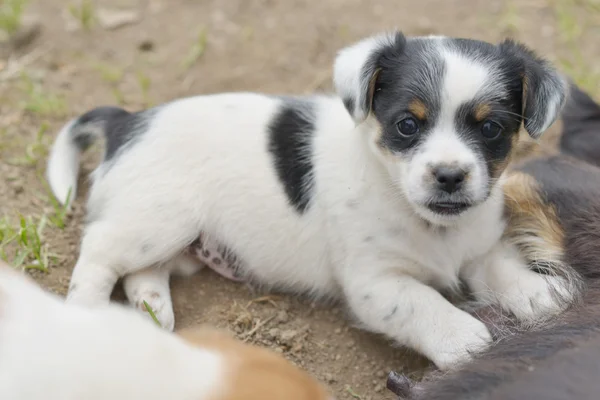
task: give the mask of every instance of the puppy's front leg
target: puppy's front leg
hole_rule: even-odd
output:
[[[574,300],[578,293],[576,278],[572,281],[560,276],[546,275],[532,271],[514,246],[506,243],[499,243],[493,250],[484,257],[470,264],[462,271],[462,275],[476,298],[482,302],[499,304],[504,310],[514,315],[518,320],[529,323],[533,323],[545,320],[562,311]]]
[[[352,311],[367,329],[387,336],[423,354],[435,363],[438,368],[446,370],[470,359],[472,353],[485,349],[492,339],[485,325],[467,313],[453,306],[439,292],[409,276],[380,269],[377,275],[363,270],[349,270],[349,276],[345,283],[345,293]]]

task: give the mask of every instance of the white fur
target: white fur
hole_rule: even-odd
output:
[[[223,242],[243,261],[249,275],[261,284],[317,295],[341,297],[366,329],[382,333],[425,354],[444,370],[469,358],[470,352],[482,349],[492,340],[483,323],[450,304],[436,289],[455,288],[464,268],[475,263],[489,264],[495,273],[481,275],[482,285],[507,289],[494,283],[507,273],[516,278],[527,271],[525,265],[503,273],[501,261],[504,250],[496,250],[504,228],[502,188],[495,185],[489,198],[458,217],[446,220],[428,218],[445,228],[428,226],[402,187],[420,185],[410,183],[409,174],[388,157],[377,154],[369,140],[376,128],[370,118],[356,127],[356,121],[366,117],[355,110],[354,121],[337,97],[312,97],[317,114],[312,156],[314,185],[310,207],[301,215],[290,205],[276,173],[268,149],[267,128],[283,100],[246,92],[186,98],[160,107],[142,138],[108,167],[96,171],[88,205],[92,217],[83,237],[81,253],[73,274],[69,302],[96,305],[108,303],[111,290],[119,277],[130,275],[130,299],[139,304],[140,297],[131,293],[168,293],[168,275],[156,268],[172,269],[175,257],[203,231]],[[485,189],[485,168],[450,127],[453,109],[485,87],[487,76],[482,67],[450,55],[443,102],[445,116],[425,147],[422,161],[415,161],[416,180],[426,164],[452,161],[472,169],[472,191],[476,194]],[[341,95],[362,96],[360,77],[362,64],[381,42],[381,37],[365,41],[341,53],[337,63],[335,82]],[[172,316],[170,302],[159,300],[160,315],[171,324]],[[523,292],[523,296],[538,296],[538,289]]]
[[[546,95],[549,96],[548,105],[545,115],[544,123],[540,130],[538,134],[540,134],[547,130],[555,121],[559,115],[565,100],[559,96],[560,92],[553,91],[548,85],[545,86]],[[564,92],[569,92],[569,86],[564,76],[560,75],[559,76],[560,81],[563,87]]]
[[[75,196],[77,188],[77,175],[79,170],[80,156],[79,151],[76,146],[72,145],[69,133],[76,120],[72,120],[59,133],[52,149],[49,155],[48,166],[46,175],[47,175],[48,182],[58,200],[63,204],[67,204],[67,200],[71,201]]]
[[[355,99],[354,108],[351,112],[354,119],[357,123],[363,122],[369,112],[362,107],[366,97],[365,84],[361,79],[364,72],[363,68],[369,57],[377,50],[394,42],[395,34],[387,33],[389,34],[382,34],[364,39],[355,44],[340,51],[334,65],[334,85],[337,92],[342,98],[350,97]]]
[[[129,310],[116,305],[92,310],[73,304],[65,304],[57,297],[46,292],[8,268],[0,265],[0,399],[15,400],[97,400],[111,399],[116,400],[187,399],[191,400],[216,399],[228,384],[227,371],[223,356],[210,350],[193,347]]]

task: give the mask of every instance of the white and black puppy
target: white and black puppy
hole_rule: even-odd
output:
[[[479,300],[495,301],[522,320],[532,321],[560,311],[571,296],[565,280],[532,272],[516,249],[500,240],[505,226],[502,174],[514,148],[522,124],[535,139],[553,123],[565,100],[566,84],[549,64],[518,43],[507,41],[495,46],[481,41],[440,37],[407,38],[398,32],[366,39],[340,51],[333,70],[338,97],[319,96],[290,98],[244,93],[219,94],[187,98],[134,114],[113,107],[93,110],[69,123],[60,133],[49,160],[48,178],[55,195],[63,202],[76,185],[80,153],[98,136],[107,138],[105,159],[94,173],[88,205],[88,219],[79,257],[72,276],[68,301],[91,305],[106,304],[117,280],[124,276],[127,295],[136,306],[147,300],[167,327],[174,327],[168,280],[175,264],[181,264],[200,236],[214,248],[225,247],[237,264],[237,275],[270,287],[343,299],[364,328],[385,335],[424,354],[443,370],[469,358],[471,352],[485,348],[492,338],[483,323],[449,303],[439,291],[456,289],[463,279]]]

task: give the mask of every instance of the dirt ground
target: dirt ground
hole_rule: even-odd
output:
[[[21,40],[4,42],[0,47],[0,207],[3,258],[20,266],[32,265],[33,254],[20,255],[28,245],[7,241],[7,232],[18,231],[18,212],[36,224],[44,214],[51,219],[43,231],[40,248],[49,255],[47,273],[30,269],[38,283],[60,294],[66,294],[70,273],[78,253],[86,186],[84,178],[73,212],[64,219],[65,227],[61,229],[60,210],[54,209],[42,180],[47,149],[59,127],[72,117],[98,105],[119,104],[131,111],[184,96],[225,91],[253,91],[300,94],[331,89],[331,64],[337,49],[371,33],[398,28],[410,35],[437,34],[477,38],[496,41],[506,36],[516,37],[557,63],[597,96],[600,92],[600,1],[554,0],[516,0],[512,2],[492,0],[253,0],[97,0],[88,7],[75,0],[40,0],[31,2],[26,9],[24,23],[31,17],[38,20],[40,30],[37,35],[16,34]],[[408,372],[418,377],[427,362],[405,349],[394,349],[386,339],[358,330],[349,323],[340,307],[282,296],[268,296],[243,285],[232,283],[207,270],[189,279],[173,279],[172,288],[178,328],[204,323],[232,330],[241,339],[275,349],[329,385],[339,399],[392,399],[384,389],[386,373],[392,369]],[[117,28],[107,27],[100,17],[116,10],[134,12],[134,21]],[[96,149],[85,156],[83,175],[90,173],[101,149]]]

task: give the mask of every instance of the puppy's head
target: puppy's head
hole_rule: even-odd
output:
[[[396,186],[421,217],[435,224],[449,224],[456,220],[468,210],[486,201],[508,162],[522,124],[531,137],[538,138],[557,118],[565,99],[566,83],[550,65],[520,44],[510,41],[495,45],[475,40],[434,37],[405,38],[400,32],[369,38],[341,51],[335,63],[334,77],[336,89],[354,120],[369,136],[370,147],[385,166]]]

